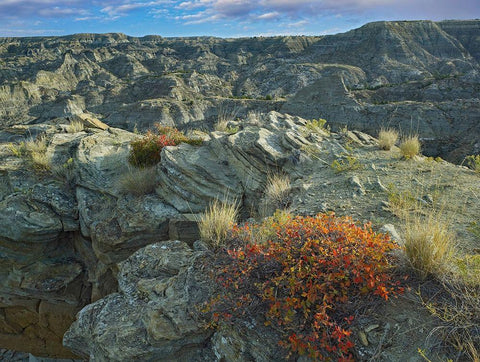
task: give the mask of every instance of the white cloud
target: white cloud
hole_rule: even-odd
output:
[[[270,12],[262,14],[257,17],[257,19],[262,20],[268,20],[275,19],[281,16],[281,15],[279,12],[275,11],[271,12]]]
[[[127,2],[119,4],[116,1],[114,4],[103,7],[101,10],[102,13],[105,13],[112,17],[124,16],[133,11],[142,8],[150,8],[155,6],[168,4],[172,4],[172,0],[156,0],[158,1],[138,2]]]
[[[292,28],[299,28],[303,27],[309,23],[307,20],[301,20],[293,23],[289,23],[288,22],[287,27]]]

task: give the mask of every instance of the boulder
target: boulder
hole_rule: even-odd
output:
[[[118,191],[116,187],[116,181],[119,175],[128,171],[128,164],[127,160],[128,154],[128,144],[139,136],[132,133],[118,129],[109,129],[105,131],[86,136],[80,142],[77,152],[74,165],[78,177],[77,184],[89,189],[112,195],[118,195]]]
[[[119,265],[119,292],[110,295],[86,307],[77,315],[77,319],[64,336],[64,345],[83,356],[99,361],[143,360],[148,361],[193,361],[212,360],[215,356],[204,346],[212,332],[204,327],[195,317],[198,313],[197,306],[208,298],[212,290],[211,282],[206,277],[202,260],[204,252],[191,250],[186,243],[178,241],[167,241],[149,245],[139,250]]]

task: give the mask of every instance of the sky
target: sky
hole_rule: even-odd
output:
[[[240,37],[286,35],[322,35],[343,32],[359,27],[368,22],[382,20],[420,20],[469,19],[480,18],[480,0],[116,0],[0,0],[0,37],[11,36],[19,36],[66,35],[76,33],[98,33],[119,32],[134,36],[154,34],[166,37],[179,36],[201,36]]]

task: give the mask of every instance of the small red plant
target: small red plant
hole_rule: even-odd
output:
[[[149,131],[140,139],[131,142],[131,148],[128,160],[129,163],[137,167],[146,167],[156,165],[161,159],[161,150],[166,146],[174,146],[183,142],[195,145],[198,145],[202,143],[201,139],[187,137],[180,131],[176,128],[159,124],[155,124],[156,132]]]
[[[130,164],[139,167],[145,167],[152,166],[159,162],[161,158],[161,150],[166,146],[173,146],[177,144],[173,139],[163,134],[156,134],[150,131],[148,131],[142,138],[131,142],[131,148],[128,160]]]
[[[237,246],[225,250],[219,257],[220,264],[217,271],[217,277],[224,289],[209,305],[215,322],[220,319],[230,321],[263,315],[265,324],[280,330],[283,337],[279,343],[291,353],[306,354],[315,359],[324,360],[336,356],[340,362],[353,360],[351,350],[354,345],[349,327],[354,318],[353,314],[360,302],[376,296],[386,300],[391,296],[399,293],[403,290],[391,275],[391,251],[399,247],[387,235],[374,233],[370,225],[358,226],[348,217],[336,217],[332,214],[320,214],[315,217],[290,217],[288,221],[271,225],[275,235],[266,243],[259,245],[254,241],[255,229],[263,225],[252,225],[234,226],[232,242]]]

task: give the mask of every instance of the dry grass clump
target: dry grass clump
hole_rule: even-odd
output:
[[[268,240],[273,240],[276,236],[276,227],[283,226],[293,219],[294,215],[290,212],[286,210],[277,209],[272,216],[266,217],[260,222],[253,227],[248,230],[248,235],[243,235],[242,239],[247,240],[254,240],[256,244],[262,245],[266,244]]]
[[[409,136],[404,139],[399,146],[402,156],[406,159],[410,159],[419,154],[421,150],[421,145],[418,136],[414,135],[413,136]]]
[[[442,283],[443,290],[438,296],[423,302],[432,315],[436,317],[441,321],[440,325],[433,330],[430,334],[438,334],[446,342],[470,360],[476,362],[480,362],[480,326],[480,255],[468,255],[457,260],[458,269],[443,278]]]
[[[32,167],[37,171],[42,171],[40,172],[49,171],[52,169],[51,159],[47,154],[47,141],[45,137],[38,137],[35,139],[31,139],[24,141],[16,143],[12,143],[8,145],[11,154],[17,157],[22,158]]]
[[[215,125],[214,130],[220,132],[225,132],[230,134],[234,134],[238,132],[240,127],[236,126],[229,125],[229,122],[225,119],[220,119]]]
[[[405,252],[408,260],[412,267],[424,278],[431,276],[441,279],[449,271],[455,252],[455,247],[454,242],[455,238],[454,234],[450,231],[449,226],[437,213],[431,212],[425,217],[420,212],[416,212],[411,215],[406,216],[404,237],[405,241]]]
[[[34,168],[41,171],[48,171],[52,168],[51,161],[46,152],[47,150],[47,143],[45,138],[37,138],[39,139],[28,141],[26,143],[26,148],[29,154],[30,159],[33,164]]]
[[[85,130],[85,126],[83,122],[79,120],[72,120],[68,126],[66,128],[67,133],[75,133],[80,132]]]
[[[226,130],[228,126],[228,121],[225,119],[219,119],[219,120],[215,125],[214,127],[215,131],[224,132],[226,132]]]
[[[44,137],[40,137],[36,139],[32,139],[21,142],[17,144],[10,144],[9,146],[11,153],[17,157],[25,158],[27,162],[29,162],[33,168],[39,171],[48,171],[52,168],[50,157],[46,154],[47,148],[47,142]]]
[[[146,168],[131,168],[125,173],[117,180],[117,188],[121,193],[128,194],[132,194],[138,196],[145,195],[154,192],[156,185],[157,187],[155,168],[153,167],[148,167]]]
[[[288,198],[291,188],[290,178],[286,175],[280,174],[275,174],[268,177],[266,186],[265,191],[265,195],[266,201],[272,203],[275,207],[279,208],[283,208],[287,206],[289,201]]]
[[[395,215],[403,219],[413,210],[419,210],[420,206],[418,199],[411,190],[399,190],[392,184],[387,185],[387,191],[389,210]]]
[[[237,219],[239,210],[237,203],[229,204],[222,202],[217,199],[215,199],[209,206],[200,218],[199,228],[201,239],[214,248],[222,246],[225,242],[228,236],[228,234]]]
[[[381,129],[378,136],[378,143],[380,148],[384,150],[389,150],[394,146],[398,139],[399,134],[396,130],[392,129]]]
[[[476,172],[476,173],[480,173],[480,155],[468,155],[470,156],[466,156],[464,162],[466,166]]]

